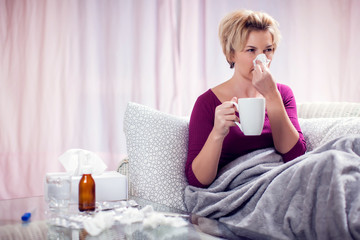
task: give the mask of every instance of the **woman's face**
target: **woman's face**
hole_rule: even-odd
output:
[[[268,31],[252,31],[250,33],[244,49],[241,51],[235,51],[232,61],[235,62],[235,72],[244,78],[248,80],[252,80],[252,73],[254,69],[253,61],[258,54],[264,53],[269,60],[273,60],[272,59],[274,52],[273,41],[271,33]],[[268,65],[270,66],[271,61]]]

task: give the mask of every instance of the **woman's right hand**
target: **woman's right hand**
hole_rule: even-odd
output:
[[[223,102],[222,104],[216,107],[215,112],[215,117],[214,122],[213,133],[218,137],[220,137],[224,138],[229,132],[229,128],[233,126],[236,126],[235,121],[239,122],[239,118],[235,115],[237,110],[235,106],[232,102],[237,102],[237,98],[233,97],[230,101]]]

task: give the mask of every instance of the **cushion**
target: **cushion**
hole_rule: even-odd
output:
[[[299,118],[299,123],[301,127],[303,134],[307,144],[307,151],[311,151],[329,141],[339,137],[351,134],[360,134],[360,117],[345,117],[343,118],[313,118],[307,119]]]
[[[127,144],[127,151],[129,159],[129,171],[130,195],[145,199],[171,207],[183,210],[186,210],[183,199],[184,188],[188,185],[184,172],[187,155],[188,135],[188,125],[189,119],[184,117],[180,117],[164,113],[140,104],[129,102],[125,113],[124,122],[124,130]]]
[[[348,102],[305,102],[299,103],[297,105],[298,114],[298,118],[320,118],[355,117],[360,117],[360,103]]]

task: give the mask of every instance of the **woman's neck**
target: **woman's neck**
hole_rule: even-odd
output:
[[[243,98],[261,97],[261,95],[255,88],[252,84],[252,82],[244,79],[239,79],[232,77],[232,78],[225,82],[213,88],[212,90],[221,102],[227,101],[231,100],[232,97]]]
[[[237,94],[233,96],[235,96],[239,98],[245,98],[260,97],[261,95],[256,89],[253,85],[251,80],[247,79],[242,79],[244,78],[236,77],[235,74],[232,78],[227,81],[228,82],[228,86],[226,87],[230,90],[231,89],[233,89],[233,94]]]

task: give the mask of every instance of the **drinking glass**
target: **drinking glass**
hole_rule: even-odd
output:
[[[72,176],[67,173],[47,173],[46,175],[45,190],[45,199],[50,209],[58,209],[67,208],[69,205],[70,200],[71,196],[71,177]]]

